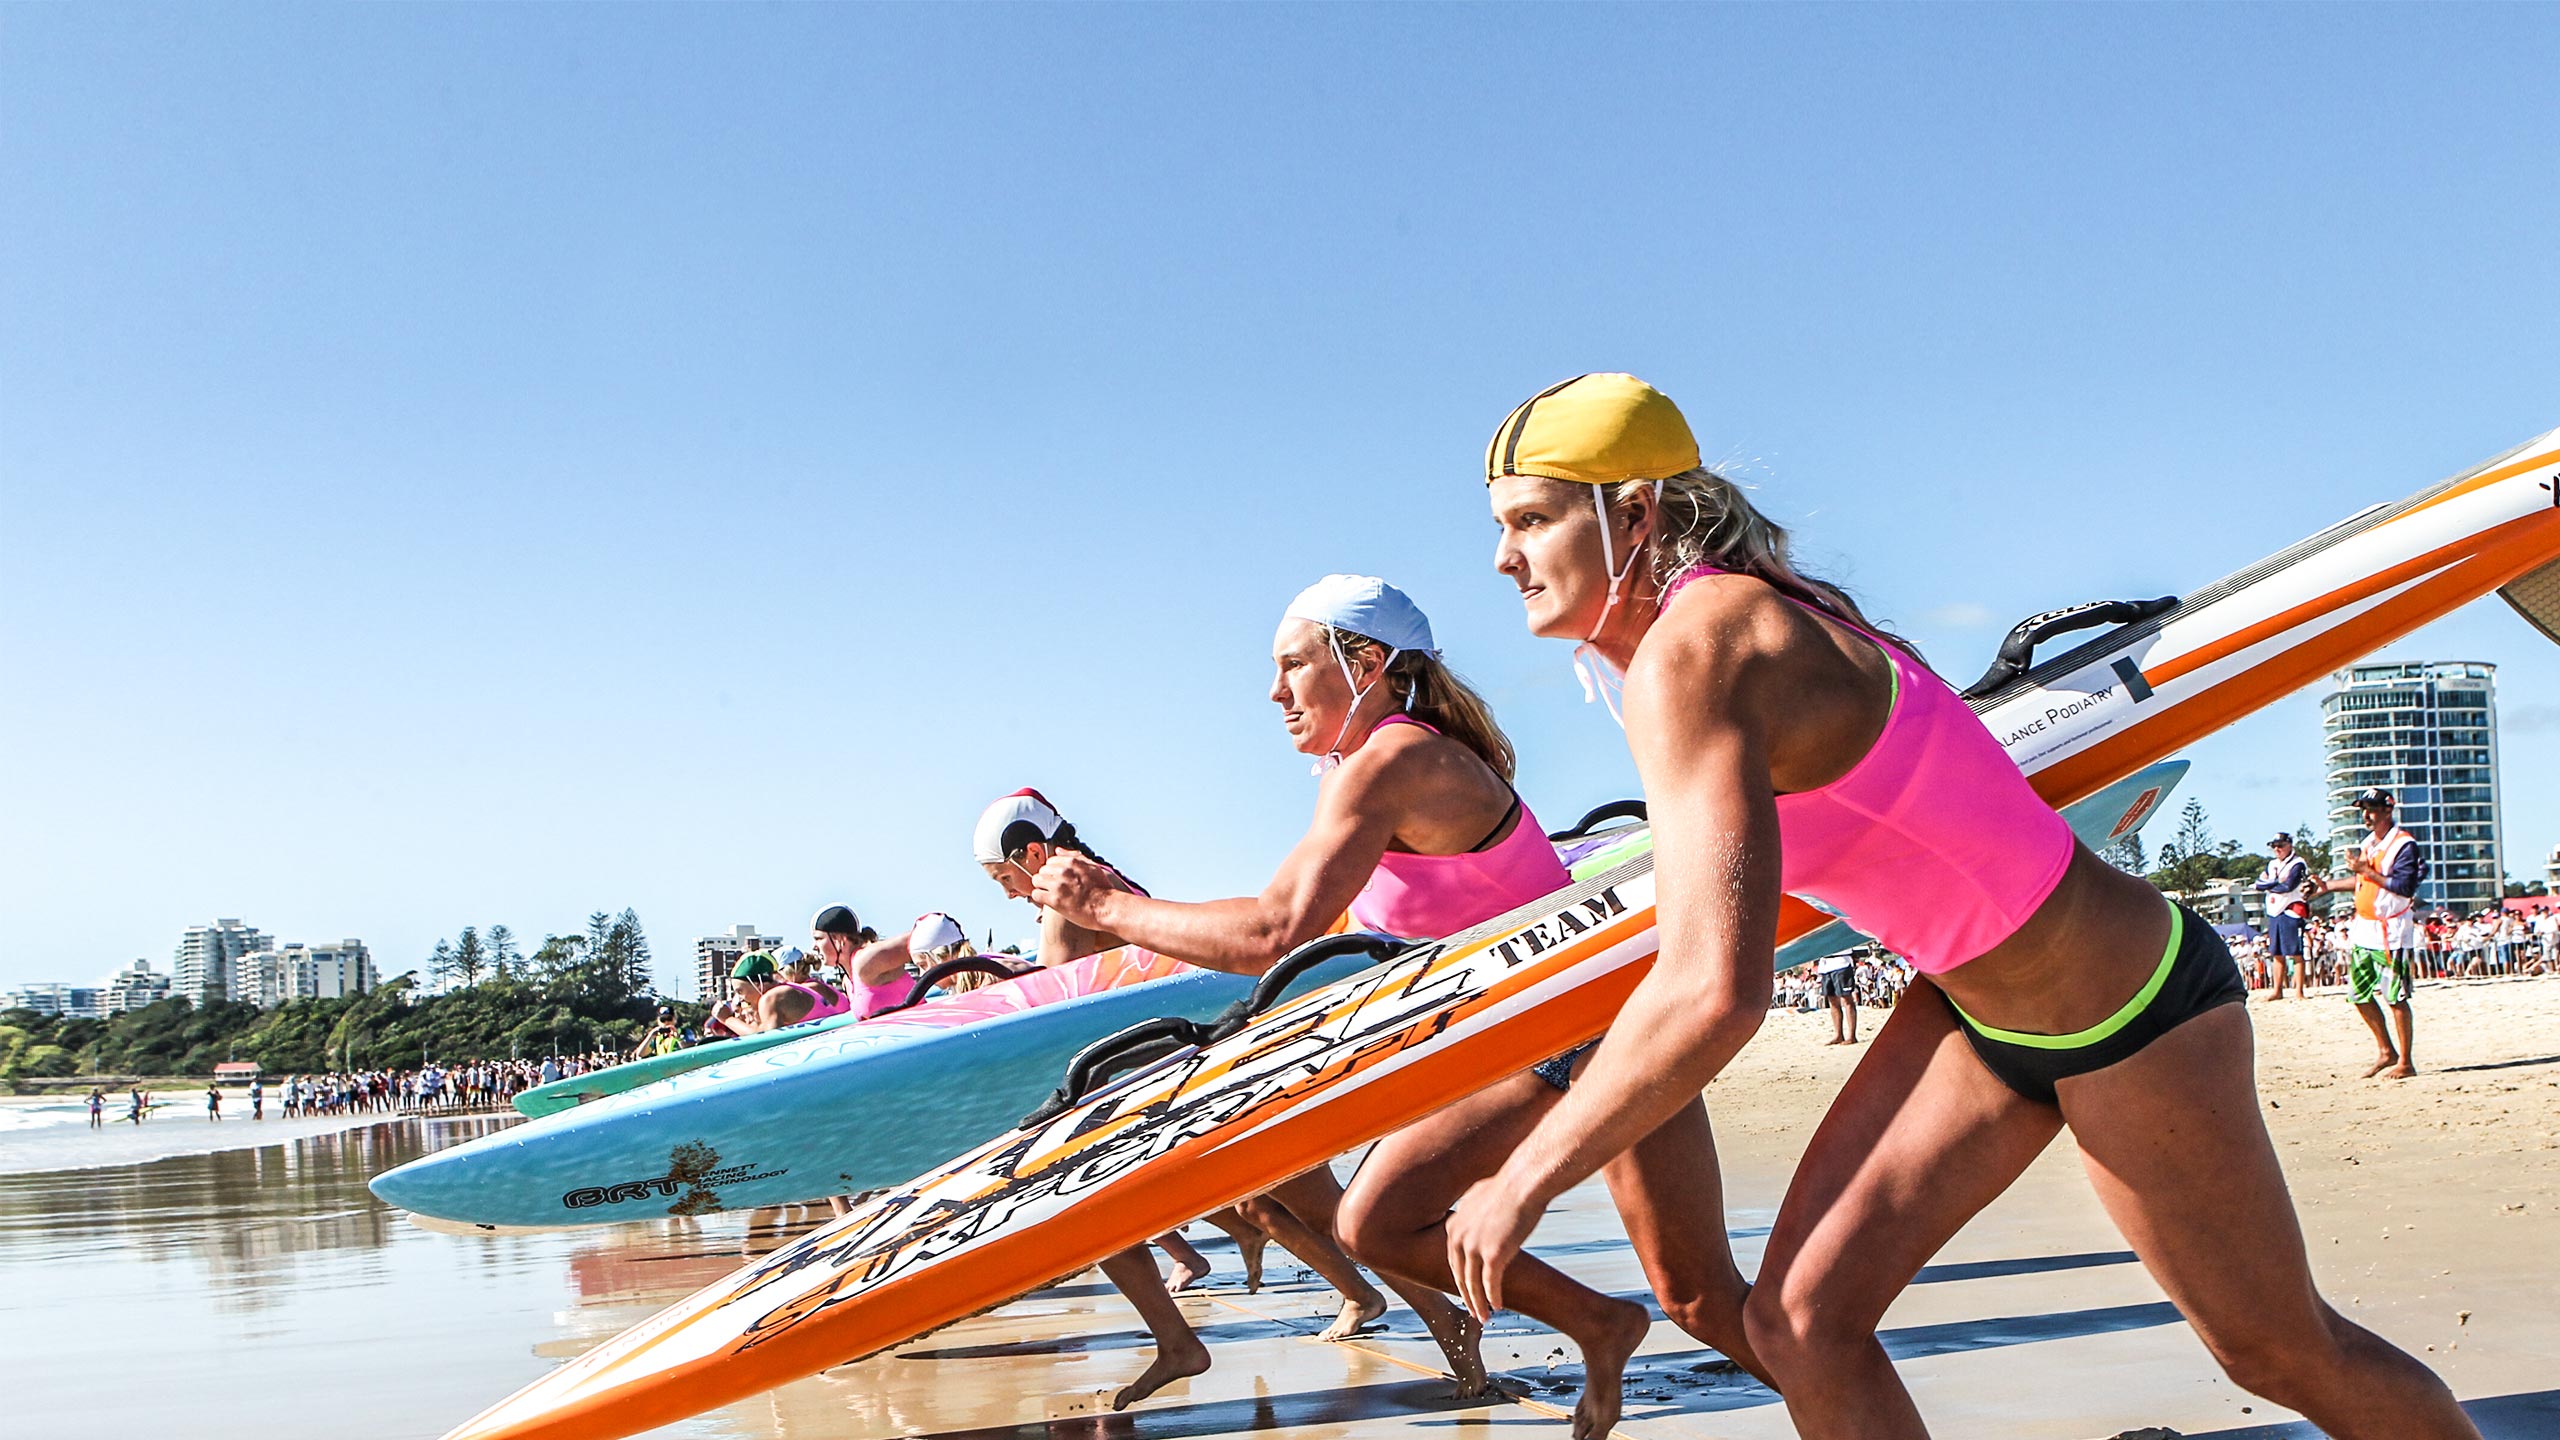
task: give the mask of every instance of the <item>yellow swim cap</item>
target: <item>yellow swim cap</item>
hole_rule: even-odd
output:
[[[1608,485],[1630,480],[1657,480],[1701,466],[1698,445],[1682,414],[1668,397],[1634,376],[1621,373],[1585,374],[1543,391],[1515,409],[1497,430],[1486,452],[1486,483],[1507,475],[1535,476],[1593,485]]]

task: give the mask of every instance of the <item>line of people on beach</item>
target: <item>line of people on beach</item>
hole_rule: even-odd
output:
[[[2416,978],[2423,981],[2541,976],[2560,972],[2560,911],[2545,910],[2529,919],[2514,912],[2481,912],[2468,917],[2433,916],[2420,927],[2420,943],[2410,956]],[[2306,998],[2314,991],[2346,987],[2353,947],[2349,919],[2342,917],[2305,928],[2305,954],[2287,967],[2289,987]],[[2234,953],[2252,990],[2274,991],[2277,975],[2275,944],[2262,932],[2232,938]]]

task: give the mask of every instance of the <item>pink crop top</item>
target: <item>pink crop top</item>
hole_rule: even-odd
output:
[[[810,995],[813,1003],[810,1012],[800,1023],[808,1023],[848,1013],[853,1007],[853,1001],[849,991],[837,987],[837,999],[831,1003],[827,998],[826,992],[817,985],[798,982],[786,982]]]
[[[1351,904],[1354,924],[1404,938],[1440,939],[1568,886],[1572,878],[1524,801],[1515,799],[1516,822],[1508,835],[1488,848],[1443,857],[1392,851],[1383,854],[1369,882]],[[1429,724],[1398,713],[1380,724],[1408,723],[1440,734]]]
[[[848,974],[843,987],[849,999],[849,1009],[858,1019],[871,1017],[884,1010],[902,1003],[913,988],[914,979],[901,973],[888,984],[876,986],[865,984],[859,977]]]
[[[1814,791],[1778,795],[1783,890],[1823,904],[1925,973],[1942,974],[1992,949],[2019,930],[2057,886],[2073,857],[2077,840],[2063,819],[2038,796],[1980,720],[1943,680],[1898,647],[1859,629],[1883,651],[1894,669],[1894,694],[1887,723],[1868,753],[1839,779]],[[1728,571],[1700,565],[1678,577],[1665,592],[1664,605],[1692,579]],[[1801,607],[1846,625],[1837,615],[1797,600]]]

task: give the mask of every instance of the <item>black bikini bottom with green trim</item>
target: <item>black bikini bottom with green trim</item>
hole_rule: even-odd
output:
[[[1949,999],[1957,1023],[1986,1068],[2021,1096],[2047,1104],[2057,1104],[2056,1081],[2092,1072],[2125,1060],[2184,1022],[2224,1004],[2244,1002],[2247,992],[2226,944],[2212,926],[2186,907],[2173,904],[2173,929],[2159,965],[2138,993],[2106,1021],[2071,1035],[2052,1036],[2002,1030],[1975,1022]]]

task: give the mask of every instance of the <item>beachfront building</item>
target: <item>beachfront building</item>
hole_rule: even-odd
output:
[[[111,1016],[142,1008],[169,997],[172,992],[172,977],[153,970],[146,959],[136,959],[129,967],[107,978],[102,986],[103,1015]]]
[[[345,998],[370,992],[377,983],[375,968],[368,947],[359,939],[350,937],[328,944],[298,944],[285,950],[293,959],[294,994],[297,998],[312,999]]]
[[[189,927],[177,948],[173,967],[175,972],[174,992],[200,1005],[216,1000],[254,998],[258,983],[245,959],[273,949],[273,938],[237,919],[223,918],[210,925]]]
[[[2341,860],[2364,833],[2353,799],[2366,787],[2381,787],[2396,796],[2396,818],[2423,846],[2429,874],[2417,898],[2423,906],[2466,913],[2496,907],[2502,899],[2493,664],[2469,662],[2385,662],[2355,666],[2334,675],[2336,687],[2322,702],[2327,794],[2332,841]]]
[[[56,982],[39,982],[12,988],[0,994],[0,1009],[27,1009],[43,1015],[82,1019],[105,1019],[104,993],[100,988],[77,986]]]
[[[326,944],[293,943],[244,958],[241,967],[245,980],[239,997],[267,1009],[292,999],[343,998],[368,992],[376,983],[372,957],[361,939],[349,938]]]
[[[743,954],[759,951],[774,951],[783,948],[782,937],[760,934],[753,925],[734,925],[726,934],[696,938],[695,1000],[707,1005],[727,997],[731,969]]]
[[[2250,880],[2218,878],[2207,882],[2194,891],[2181,894],[2176,897],[2210,923],[2216,925],[2246,925],[2254,929],[2263,929],[2265,917],[2265,894],[2255,889]]]

